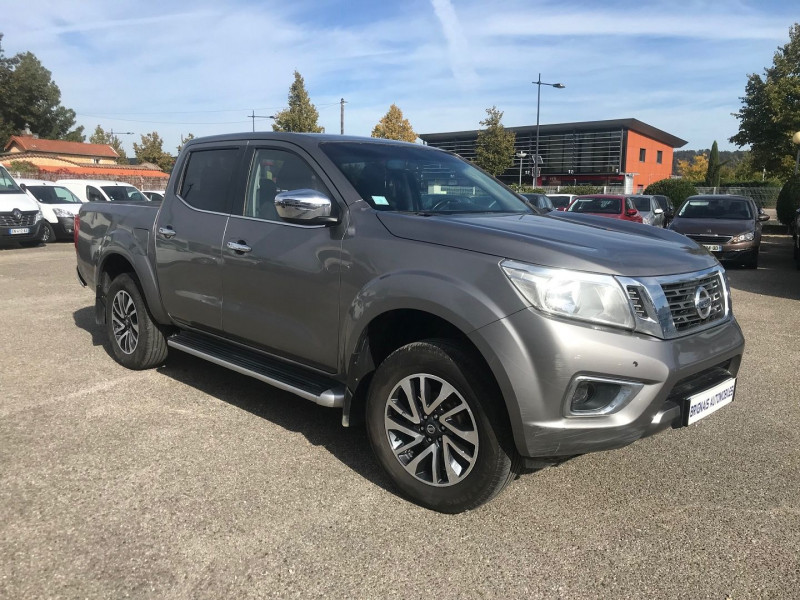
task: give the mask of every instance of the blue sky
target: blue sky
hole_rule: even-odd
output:
[[[0,29],[6,56],[30,50],[43,62],[62,91],[62,104],[78,112],[78,121],[90,135],[96,126],[136,134],[120,136],[129,152],[140,134],[159,131],[167,151],[174,152],[182,134],[208,135],[252,129],[248,114],[269,115],[285,107],[295,68],[301,73],[327,133],[339,133],[339,98],[345,98],[345,133],[367,136],[392,103],[397,103],[418,133],[478,129],[486,108],[497,105],[507,126],[533,125],[536,119],[536,78],[540,71],[544,82],[564,82],[566,89],[542,88],[541,123],[553,123],[634,117],[686,140],[688,149],[708,148],[715,139],[723,150],[734,148],[727,140],[739,130],[735,117],[749,72],[762,73],[778,47],[788,42],[789,27],[800,18],[796,0],[652,1],[546,1],[406,0],[402,2],[314,0],[154,2],[150,0],[35,0],[25,2],[2,2]],[[270,120],[258,119],[255,128],[270,131]]]

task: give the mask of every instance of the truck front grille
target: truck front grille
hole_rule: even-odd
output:
[[[705,325],[722,318],[726,315],[725,304],[725,298],[719,272],[700,279],[694,279],[666,284],[661,286],[668,303],[675,330],[682,333],[699,326]],[[704,288],[710,297],[711,303],[709,314],[704,315],[702,310],[698,308],[696,300],[700,288]],[[700,296],[705,296],[701,292]]]
[[[19,220],[10,212],[0,212],[0,226],[9,227],[22,227],[33,226],[35,223],[35,219],[38,211],[28,211],[22,212]]]

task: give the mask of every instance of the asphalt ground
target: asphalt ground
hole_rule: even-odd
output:
[[[174,350],[163,368],[133,373],[116,364],[103,347],[104,334],[93,322],[93,294],[77,285],[72,245],[61,243],[39,248],[0,250],[0,598],[473,598],[800,598],[800,384],[800,273],[793,268],[788,236],[765,235],[759,270],[730,269],[735,312],[748,340],[734,403],[690,427],[669,431],[618,450],[582,456],[557,467],[520,477],[489,505],[454,517],[428,511],[399,498],[373,458],[363,429],[341,429],[339,411],[323,408]]]

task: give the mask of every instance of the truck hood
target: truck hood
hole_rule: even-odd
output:
[[[473,214],[424,216],[406,213],[382,212],[376,214],[381,223],[396,237],[472,251],[544,266],[626,276],[655,276],[685,273],[705,269],[717,264],[716,259],[702,247],[680,234],[652,226],[582,214],[552,211],[546,215],[526,214]]]

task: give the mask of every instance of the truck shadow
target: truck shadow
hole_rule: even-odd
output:
[[[792,252],[792,237],[787,235],[763,235],[761,244],[759,262],[759,268],[755,270],[729,265],[724,265],[732,288],[765,296],[770,296],[778,298],[800,299],[800,275],[797,271]]]
[[[156,369],[161,374],[281,427],[302,434],[312,445],[322,447],[355,472],[390,493],[397,494],[396,490],[375,460],[363,426],[341,427],[341,410],[325,408],[256,380],[171,348],[166,364]],[[105,330],[94,322],[94,308],[90,306],[81,309],[73,313],[75,324],[89,333],[95,346],[102,346],[109,352]]]

